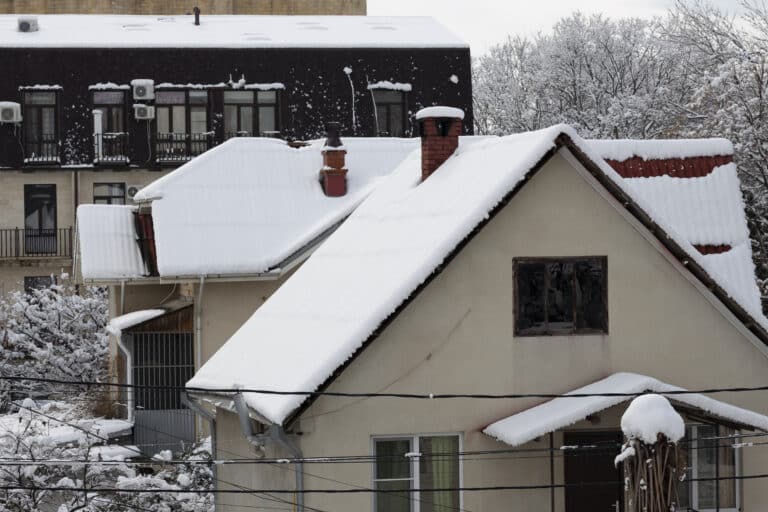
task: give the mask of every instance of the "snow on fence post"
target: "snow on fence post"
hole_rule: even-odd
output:
[[[677,443],[684,436],[685,428],[683,419],[674,409],[664,396],[653,394],[646,394],[634,399],[622,416],[621,425],[626,441],[621,452],[615,459],[615,465],[623,463],[625,488],[625,512],[674,512],[678,505],[678,484],[685,473]]]

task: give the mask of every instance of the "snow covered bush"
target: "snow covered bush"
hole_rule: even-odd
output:
[[[99,288],[81,288],[78,294],[75,287],[66,283],[27,292],[14,292],[0,300],[0,376],[9,377],[42,378],[70,381],[103,381],[107,379],[108,365],[108,339],[105,329],[108,318],[107,292]],[[65,386],[35,382],[13,381],[2,381],[2,398],[24,397],[29,396],[46,398],[70,396],[86,391],[86,386]],[[94,397],[95,389],[88,395]]]

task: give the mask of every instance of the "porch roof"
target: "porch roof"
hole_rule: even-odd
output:
[[[544,435],[572,425],[594,414],[631,399],[628,394],[651,392],[662,394],[673,392],[668,398],[687,411],[692,409],[698,413],[716,420],[754,430],[768,431],[768,416],[728,404],[697,393],[685,394],[673,394],[686,389],[660,381],[652,377],[631,373],[616,373],[601,380],[566,393],[575,396],[556,398],[493,423],[483,430],[485,434],[512,446],[522,445]],[[581,396],[580,395],[606,394],[610,396]]]

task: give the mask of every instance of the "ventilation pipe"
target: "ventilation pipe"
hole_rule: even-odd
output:
[[[193,10],[194,16],[195,16],[195,20],[194,24],[197,26],[201,25],[200,24],[200,17],[201,11],[199,7],[195,6]]]

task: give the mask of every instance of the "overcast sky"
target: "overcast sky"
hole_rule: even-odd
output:
[[[434,16],[442,23],[470,43],[473,55],[477,56],[485,52],[488,47],[505,39],[507,34],[531,34],[548,29],[560,18],[577,9],[585,13],[601,12],[612,17],[650,17],[664,14],[667,8],[674,4],[674,0],[368,0],[368,14],[373,16],[380,15],[423,15]],[[709,0],[712,4],[724,9],[734,9],[738,0]]]

